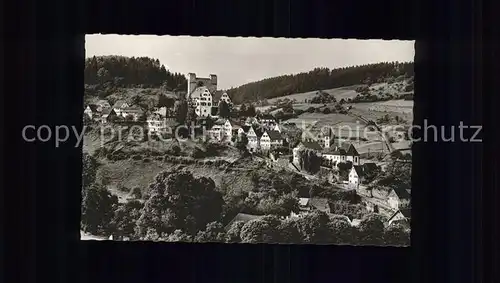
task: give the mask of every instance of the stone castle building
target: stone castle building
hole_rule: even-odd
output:
[[[217,75],[211,73],[208,78],[197,77],[195,73],[189,73],[187,80],[187,88],[186,99],[190,105],[190,106],[195,108],[196,116],[207,117],[217,116],[218,106],[220,101],[224,101],[228,104],[232,103],[227,93],[217,89]]]

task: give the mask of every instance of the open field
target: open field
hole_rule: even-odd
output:
[[[355,89],[362,85],[354,85],[350,86],[325,90],[322,90],[334,96],[337,100],[343,99],[347,100],[348,98],[352,98],[356,96],[356,92]],[[269,103],[273,103],[280,99],[280,100],[287,99],[293,100],[294,99],[299,103],[304,103],[306,99],[309,100],[313,98],[316,94],[317,90],[315,91],[293,94],[286,96],[279,97],[267,100]]]
[[[410,125],[413,120],[413,101],[403,100],[391,100],[389,101],[363,103],[348,104],[354,107],[349,111],[354,114],[362,116],[367,119],[371,120],[375,120],[384,116],[388,115],[393,117],[398,116],[406,120]]]
[[[333,113],[329,114],[315,113],[304,113],[296,118],[291,119],[286,121],[289,123],[294,123],[298,126],[301,126],[303,121],[307,124],[310,124],[314,122],[318,122],[322,125],[327,125],[332,126],[342,122],[356,123],[359,119],[354,118],[350,116],[343,114]]]

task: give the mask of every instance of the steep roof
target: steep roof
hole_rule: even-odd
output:
[[[396,187],[394,188],[393,188],[389,194],[389,195],[393,194],[397,195],[400,200],[406,199],[410,199],[411,197],[410,193],[406,190],[401,188]]]
[[[401,209],[392,214],[387,221],[387,223],[393,222],[392,223],[404,224],[408,225],[411,220],[411,214],[410,216],[411,210],[409,209]]]
[[[303,141],[299,144],[301,144],[306,148],[314,150],[321,151],[322,149],[322,148],[317,142],[313,141]]]
[[[113,106],[113,108],[121,108],[123,105],[124,104],[127,102],[123,100],[118,100],[118,102],[117,100]]]
[[[282,137],[280,132],[273,130],[271,131],[267,131],[267,132],[269,136],[271,141],[278,141],[283,139],[283,137]]]
[[[411,208],[407,208],[403,209],[400,209],[401,213],[408,219],[411,219]]]
[[[85,108],[89,107],[92,112],[96,112],[97,110],[98,105],[92,104],[90,104]]]
[[[114,110],[112,109],[111,109],[105,108],[107,109],[103,109],[102,112],[103,115],[109,115],[112,111],[114,114]]]
[[[251,127],[252,126],[244,125],[240,127],[243,129],[244,133],[248,133],[248,132]]]
[[[328,148],[324,149],[324,153],[326,154],[337,155],[346,155],[346,150],[341,148],[333,147]]]
[[[358,176],[358,177],[362,177],[363,176],[365,172],[363,166],[359,165],[354,165],[353,167],[356,172]]]
[[[187,99],[189,99],[193,96],[199,96],[206,91],[210,92],[210,90],[205,86],[198,86],[200,87],[196,87],[191,93],[187,93],[186,96]]]
[[[356,149],[353,144],[350,144],[350,145],[347,151],[347,155],[352,156],[360,156],[360,155]]]
[[[225,92],[226,91],[218,90],[216,91],[212,94],[212,99],[214,103],[220,102],[219,101],[220,99]]]
[[[254,128],[254,133],[255,131],[256,136],[260,138],[263,134],[264,132],[262,129],[258,128]]]
[[[347,142],[343,141],[336,140],[334,143],[331,143],[331,148],[338,149],[340,150],[341,149],[345,150],[346,153],[351,144]]]
[[[330,210],[328,199],[324,198],[313,198],[309,199],[309,204],[315,208],[321,211],[325,212],[329,212]]]

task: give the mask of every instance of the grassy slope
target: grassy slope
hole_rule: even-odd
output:
[[[346,100],[349,98],[351,98],[355,97],[357,93],[354,91],[359,85],[354,85],[352,86],[344,87],[325,90],[324,91],[335,96],[336,99],[339,100],[343,98]],[[281,97],[270,99],[268,101],[269,103],[273,103],[277,100],[280,99],[282,100],[287,98],[291,100],[296,99],[297,103],[304,103],[305,99],[309,100],[313,98],[316,94],[317,91],[310,91],[312,92],[299,93]]]
[[[111,162],[105,160],[101,160],[101,165],[98,170],[97,179],[100,180],[105,174],[109,181],[108,188],[112,193],[118,195],[122,202],[130,193],[118,191],[118,186],[124,186],[130,189],[136,187],[140,187],[144,192],[158,173],[178,167],[176,164],[155,160],[151,160],[151,162],[145,163],[141,160],[136,161],[128,159],[124,160]],[[253,171],[257,171],[263,169],[254,164],[247,164],[243,170],[224,170],[215,166],[207,165],[184,165],[185,169],[193,173],[194,176],[201,177],[211,177],[219,188],[222,183],[228,184],[231,188],[247,191],[252,189],[253,185],[249,174]]]

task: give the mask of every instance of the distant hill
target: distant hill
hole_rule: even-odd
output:
[[[266,99],[276,98],[293,94],[344,87],[361,84],[381,83],[403,76],[409,78],[414,76],[413,62],[407,62],[403,63],[395,62],[385,62],[383,63],[372,64],[340,68],[331,70],[327,68],[317,68],[308,72],[291,75],[285,75],[277,77],[269,78],[259,81],[246,84],[236,88],[232,88],[227,91],[233,102],[239,104],[245,102],[251,102]]]

